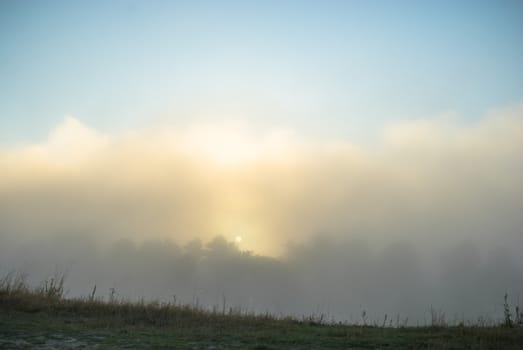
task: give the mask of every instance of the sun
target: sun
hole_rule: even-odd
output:
[[[243,240],[244,239],[240,236],[236,236],[235,238],[235,242],[238,244],[240,244]]]

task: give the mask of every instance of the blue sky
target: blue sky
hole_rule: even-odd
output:
[[[106,132],[163,124],[184,125],[202,121],[216,123],[238,119],[261,129],[280,127],[291,128],[305,135],[364,141],[385,124],[405,119],[430,117],[452,112],[467,122],[480,118],[487,109],[519,103],[523,98],[523,3],[519,1],[133,1],[4,1],[0,2],[0,145],[40,140],[67,115],[73,115],[85,123]]]

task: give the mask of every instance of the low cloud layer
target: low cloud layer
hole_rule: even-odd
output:
[[[188,302],[196,300],[208,306],[221,305],[224,295],[228,304],[255,310],[299,314],[322,312],[338,318],[357,321],[363,307],[374,317],[400,314],[422,321],[430,305],[443,308],[448,314],[469,317],[497,312],[505,290],[515,296],[523,292],[523,231],[523,106],[489,112],[480,122],[460,125],[449,117],[412,121],[386,128],[377,142],[370,146],[353,145],[345,141],[306,140],[284,129],[259,135],[240,125],[219,126],[197,125],[182,129],[149,129],[107,136],[70,117],[53,130],[46,142],[0,149],[0,269],[23,269],[39,277],[56,269],[68,269],[71,294],[86,294],[95,283],[107,289],[114,286],[125,297],[171,298],[173,294]]]

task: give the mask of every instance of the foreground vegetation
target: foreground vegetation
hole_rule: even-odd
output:
[[[242,313],[229,309],[211,311],[192,306],[173,303],[132,303],[114,299],[104,301],[95,297],[95,292],[83,299],[69,299],[63,297],[63,279],[50,279],[38,288],[29,288],[22,278],[7,277],[0,281],[0,349],[143,349],[158,348],[181,349],[521,349],[523,345],[523,328],[513,324],[483,327],[477,326],[387,327],[349,325],[343,324],[326,324],[313,317],[299,320],[291,318],[277,318],[270,315],[256,315]]]

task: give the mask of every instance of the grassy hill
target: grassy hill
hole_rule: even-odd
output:
[[[0,349],[210,349],[519,349],[523,348],[523,327],[488,326],[388,327],[327,324],[313,318],[305,319],[279,318],[269,315],[243,314],[232,309],[210,311],[187,305],[137,302],[133,303],[113,299],[106,301],[95,298],[94,294],[83,299],[68,299],[63,297],[63,280],[50,280],[38,288],[30,288],[22,280],[4,279],[0,284]]]

